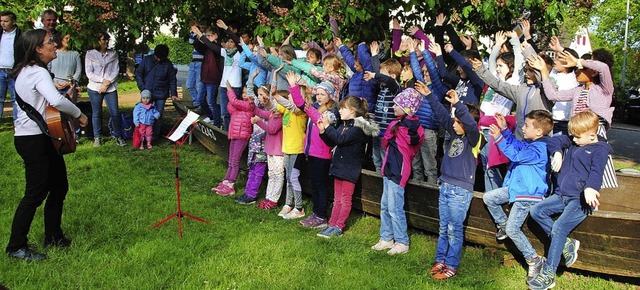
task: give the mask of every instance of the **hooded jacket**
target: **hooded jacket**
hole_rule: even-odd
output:
[[[229,96],[229,103],[227,104],[227,108],[231,116],[228,133],[228,139],[234,139],[249,140],[252,133],[252,126],[251,119],[254,115],[253,110],[254,112],[255,105],[249,101],[237,99],[234,90],[228,90],[227,93]]]
[[[548,189],[547,180],[546,182],[548,160],[547,143],[550,137],[546,136],[541,137],[533,141],[521,141],[515,138],[511,130],[505,129],[495,142],[503,153],[511,160],[511,164],[504,180],[503,186],[508,188],[510,202],[519,201],[532,201],[537,202],[542,201]]]
[[[326,128],[324,133],[320,134],[320,138],[330,147],[335,147],[331,166],[329,171],[329,175],[355,183],[357,183],[361,173],[362,165],[365,155],[365,144],[367,144],[371,137],[379,135],[379,129],[377,124],[372,121],[368,121],[361,117],[344,121],[336,128],[330,125]]]

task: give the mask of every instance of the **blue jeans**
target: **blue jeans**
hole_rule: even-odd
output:
[[[0,70],[0,105],[3,107],[0,107],[0,119],[3,115],[4,103],[5,99],[7,90],[9,91],[12,104],[13,112],[13,120],[17,120],[17,104],[15,100],[15,80],[9,76],[7,72],[3,70]]]
[[[537,253],[527,238],[522,231],[521,228],[527,217],[531,208],[536,204],[536,202],[530,201],[517,201],[513,203],[508,218],[501,206],[503,204],[509,203],[509,196],[508,187],[503,187],[484,193],[483,200],[495,222],[500,227],[504,227],[508,236],[526,259],[530,259],[536,257]]]
[[[160,113],[160,118],[154,121],[153,126],[153,139],[157,139],[161,133],[162,123],[163,114],[166,101],[166,99],[158,99],[153,101],[154,105],[154,106]]]
[[[191,62],[189,65],[189,69],[186,81],[186,86],[192,99],[193,107],[197,107],[201,106],[201,101],[199,93],[200,88],[202,83],[200,73],[201,75],[201,71],[202,61],[198,62]]]
[[[437,131],[425,128],[424,129],[424,142],[417,153],[412,162],[413,175],[413,179],[422,181],[424,177],[427,177],[425,181],[435,185],[437,182],[437,162],[435,157],[437,153]]]
[[[220,127],[220,107],[217,102],[218,85],[214,84],[206,83],[201,83],[200,89],[198,90],[199,96],[199,100],[206,100],[207,105],[206,107],[207,109],[205,113],[213,122],[214,126]]]
[[[473,195],[473,192],[457,186],[443,182],[440,186],[439,203],[439,234],[436,251],[435,261],[444,263],[451,269],[457,270],[461,258],[464,239],[464,224]]]
[[[118,98],[117,91],[106,93],[99,93],[90,89],[87,89],[88,94],[90,99],[92,110],[92,122],[93,128],[94,138],[98,138],[101,137],[101,131],[102,123],[101,125],[102,115],[102,107],[103,99],[106,104],[111,118],[113,123],[113,130],[115,131],[116,137],[120,137],[122,129],[121,119],[119,115]]]
[[[380,136],[375,136],[377,137],[373,137],[372,149],[372,153],[373,161],[377,173],[381,173],[382,164],[383,162],[385,153],[381,145],[382,137]]]
[[[409,238],[407,232],[407,228],[406,217],[404,207],[404,188],[398,184],[395,183],[386,177],[383,177],[383,194],[381,200],[381,207],[380,218],[381,222],[380,233],[381,240],[387,241],[396,240],[394,241],[405,245],[409,245]]]
[[[547,255],[547,259],[545,269],[551,269],[555,273],[559,264],[567,237],[571,231],[577,227],[587,216],[591,212],[591,208],[584,208],[579,197],[571,197],[561,196],[554,194],[534,206],[531,210],[531,216],[542,228],[550,237],[551,241]],[[562,214],[554,221],[551,216],[560,212]]]
[[[230,120],[230,114],[227,108],[228,101],[229,99],[227,93],[227,88],[220,85],[218,95],[220,99],[220,115],[222,119],[223,129],[226,131],[228,131]],[[242,98],[242,88],[232,88],[235,93],[237,98],[240,99]]]
[[[484,171],[484,175],[485,193],[502,187],[503,181],[503,177],[498,167],[487,168],[489,151],[489,142],[487,142],[480,152],[481,159],[483,166]],[[489,129],[483,129],[482,132],[487,141],[491,138]]]

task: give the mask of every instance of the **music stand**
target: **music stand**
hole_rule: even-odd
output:
[[[177,206],[177,211],[155,224],[152,228],[156,228],[173,218],[178,217],[178,228],[179,236],[182,237],[182,218],[185,217],[190,218],[203,223],[210,224],[210,222],[199,217],[187,213],[182,210],[181,205],[180,183],[179,176],[179,166],[177,150],[178,145],[183,145],[195,128],[199,116],[193,112],[190,111],[187,115],[181,118],[172,129],[166,138],[173,142],[174,142],[174,153],[175,175]]]

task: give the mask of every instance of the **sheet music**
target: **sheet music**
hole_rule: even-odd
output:
[[[171,136],[168,137],[168,139],[174,142],[175,142],[181,138],[185,133],[189,132],[188,127],[197,121],[200,116],[192,111],[189,111],[189,112],[182,121],[176,129]]]

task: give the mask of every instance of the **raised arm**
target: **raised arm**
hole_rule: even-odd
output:
[[[449,89],[443,84],[441,79],[434,61],[429,53],[423,49],[422,54],[424,60],[431,80],[431,84],[430,88],[436,95],[439,101],[443,100],[444,96]]]

